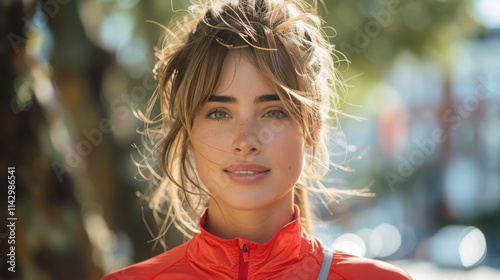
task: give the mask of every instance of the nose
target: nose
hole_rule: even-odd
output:
[[[232,148],[233,152],[240,154],[256,154],[260,152],[261,148],[261,144],[259,138],[258,132],[259,130],[258,125],[251,121],[247,121],[243,123],[237,123],[234,130]]]

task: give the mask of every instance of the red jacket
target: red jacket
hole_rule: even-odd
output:
[[[308,234],[301,225],[300,220],[299,209],[295,205],[295,219],[280,230],[275,235],[269,242],[262,244],[241,238],[226,240],[213,235],[204,230],[206,210],[200,220],[200,226],[201,232],[187,242],[175,248],[149,259],[106,275],[102,280],[143,280],[190,279],[297,279],[316,279],[318,275],[322,264],[324,247],[316,238]],[[334,252],[327,280],[353,280],[358,279],[381,280],[406,280],[411,278],[405,271],[393,265],[380,261],[357,257],[340,252]]]

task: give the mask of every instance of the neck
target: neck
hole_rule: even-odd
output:
[[[219,202],[219,205],[210,198],[208,209],[208,215],[204,226],[205,230],[216,236],[225,239],[232,239],[238,237],[254,241],[260,243],[265,243],[271,240],[274,235],[282,228],[293,220],[294,215],[293,200],[293,190],[290,193],[275,203],[256,209],[236,209],[226,204]]]

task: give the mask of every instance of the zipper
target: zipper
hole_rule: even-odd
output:
[[[248,276],[248,251],[246,243],[243,243],[243,244],[240,251],[240,261],[238,279],[241,280],[246,280]]]

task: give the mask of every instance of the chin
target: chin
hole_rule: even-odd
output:
[[[291,190],[287,192],[280,194],[272,194],[268,191],[263,194],[262,192],[257,192],[254,190],[245,192],[243,191],[238,192],[237,194],[228,192],[223,196],[214,196],[219,204],[224,204],[227,208],[244,211],[251,210],[255,210],[269,206],[275,203],[283,203],[283,199],[288,199],[287,195]]]

